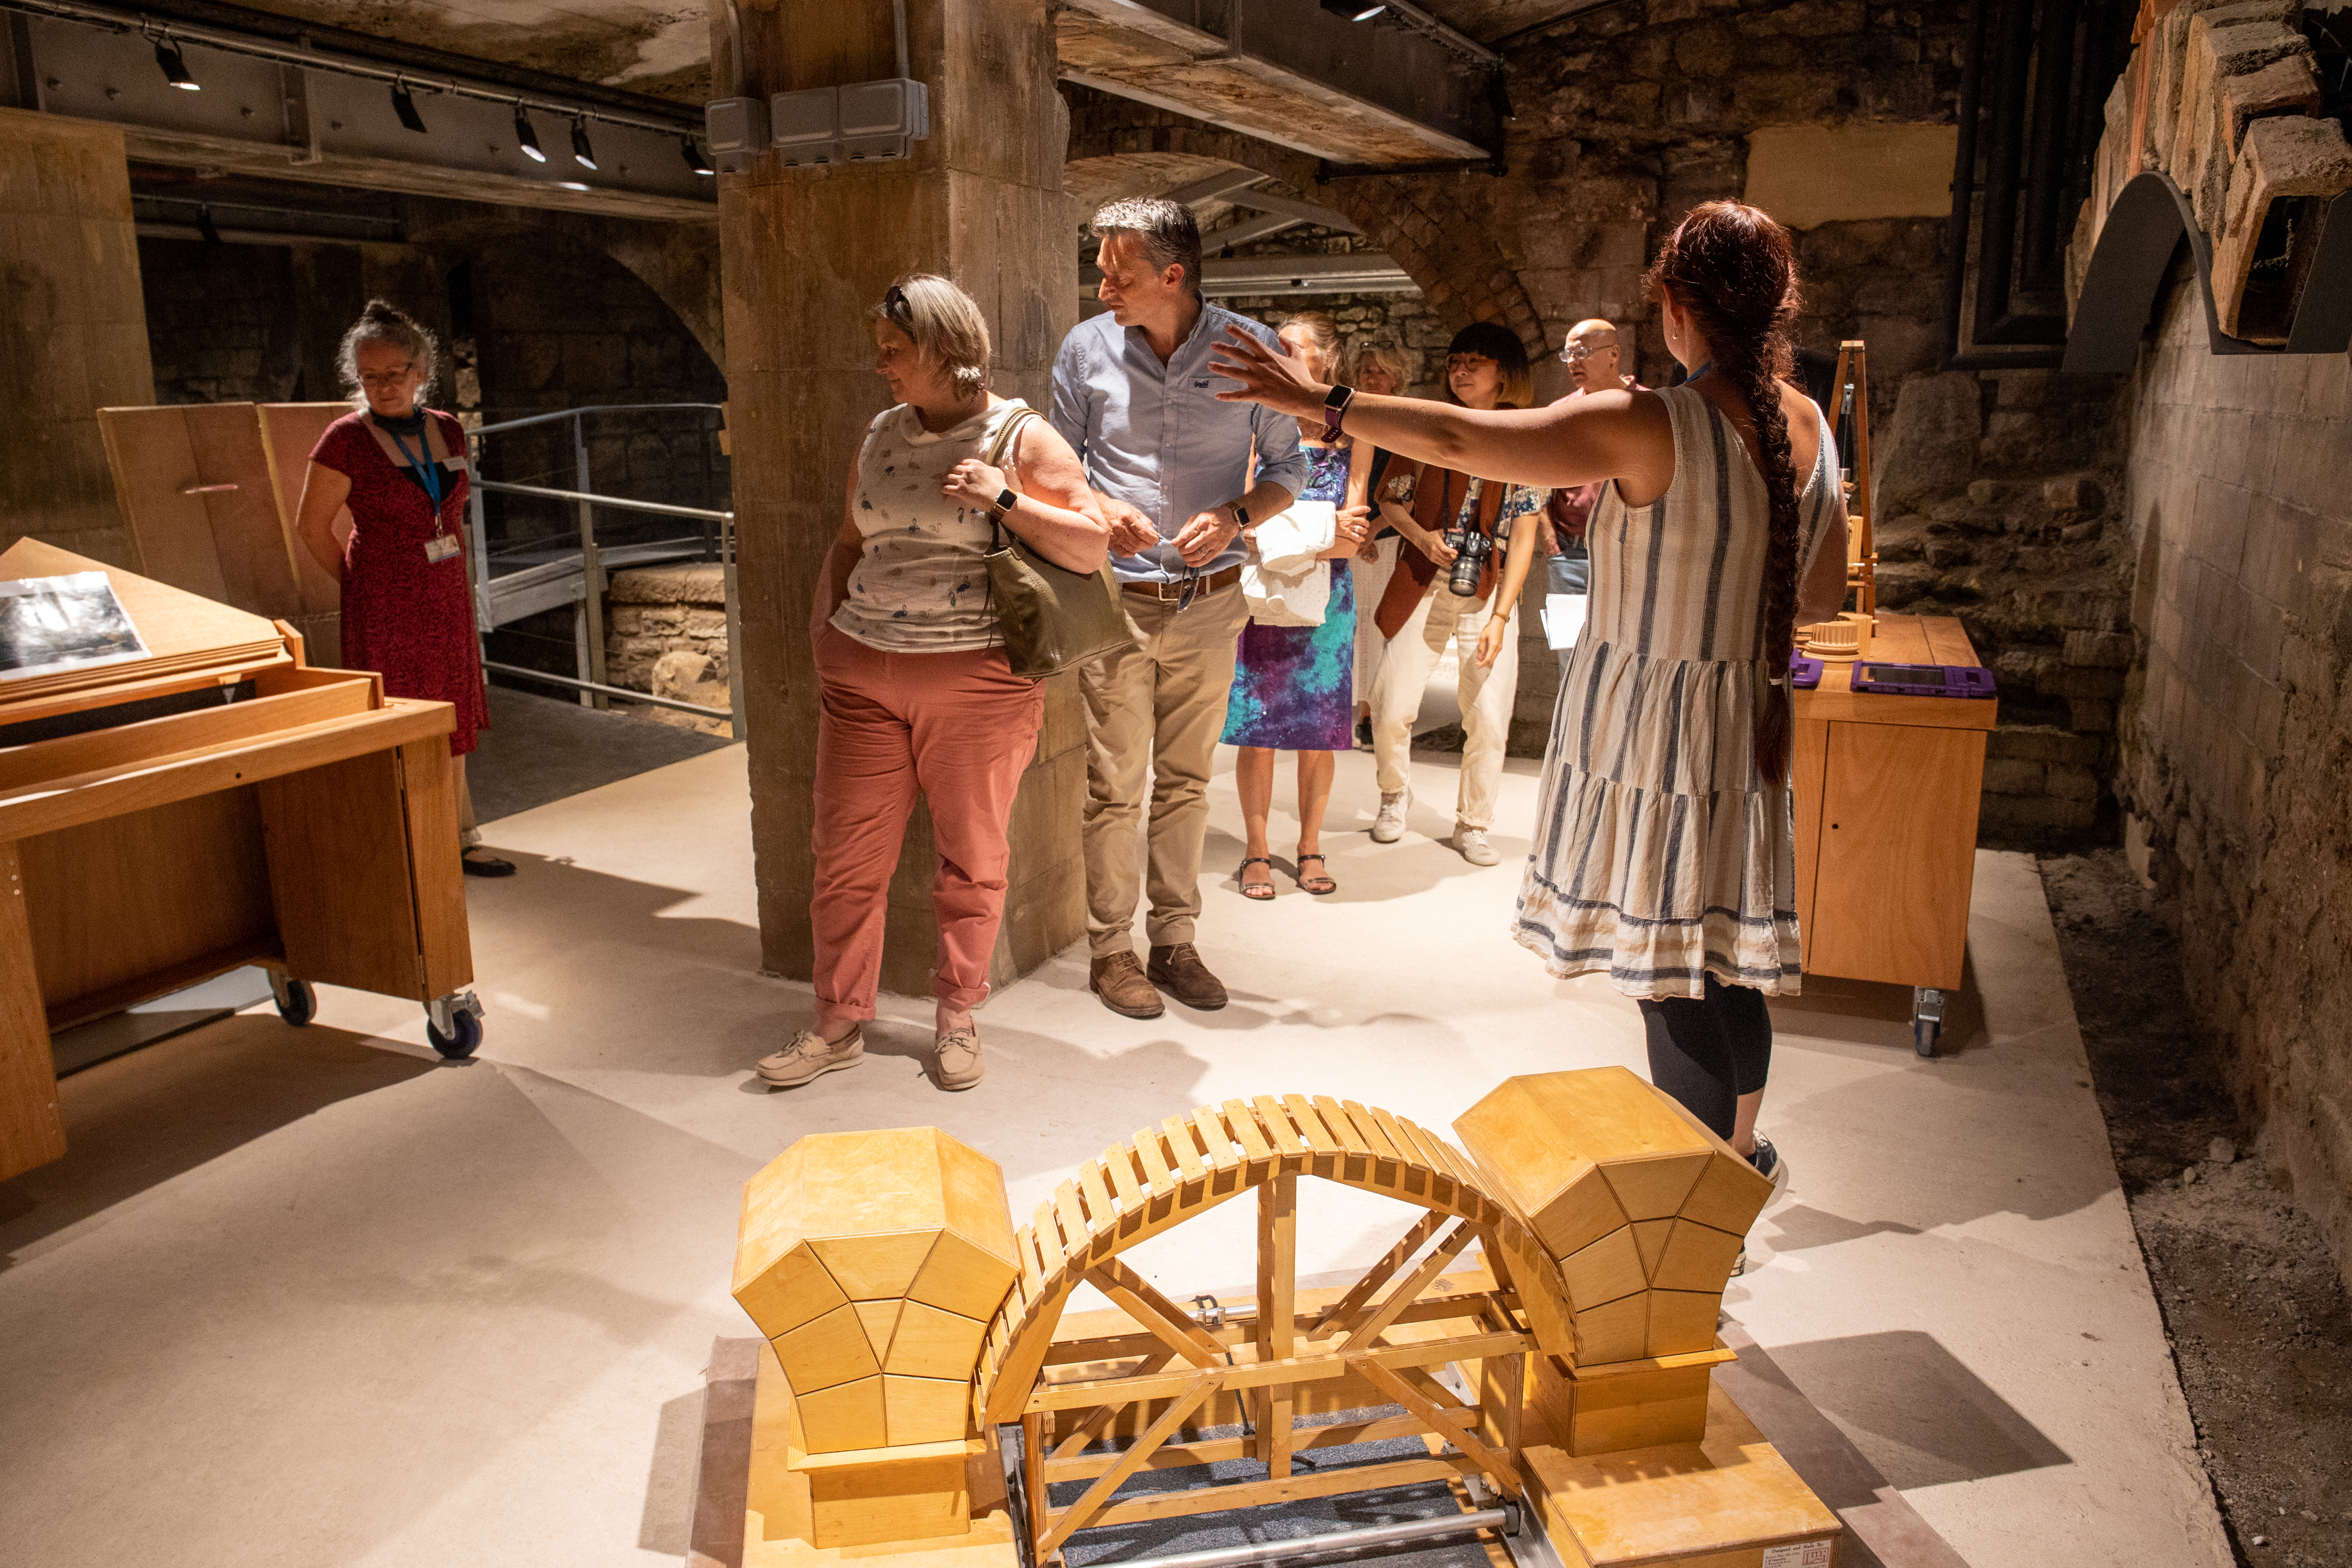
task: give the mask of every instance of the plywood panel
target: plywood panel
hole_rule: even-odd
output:
[[[272,779],[258,786],[270,880],[290,972],[299,978],[424,1001],[429,998],[421,975],[417,925],[409,872],[409,843],[395,752],[385,750]]]
[[[192,492],[202,484],[192,433],[182,406],[101,408],[97,415],[113,473],[118,496],[142,574],[215,601],[226,598],[226,590],[204,498]]]
[[[253,786],[196,797],[25,839],[19,847],[38,985],[45,1005],[60,1005],[226,949],[269,943],[274,924],[270,889],[262,859],[260,816]]]
[[[300,495],[309,467],[310,454],[331,424],[353,410],[349,402],[315,404],[262,404],[257,409],[264,449],[274,490],[289,537],[293,538]],[[302,616],[320,616],[340,611],[340,586],[335,578],[301,549],[298,539],[293,552]],[[347,507],[339,510],[332,528],[338,540],[347,537],[352,521]],[[339,649],[313,649],[312,661],[331,663],[340,658]]]
[[[227,604],[271,617],[299,615],[301,608],[291,551],[290,533],[278,504],[253,404],[188,405],[182,409],[195,458],[203,503]]]
[[[1825,777],[1829,724],[1823,720],[1799,719],[1794,725],[1791,784],[1791,798],[1795,832],[1794,860],[1796,882],[1794,897],[1804,955],[1811,955],[1820,850],[1821,814]]]
[[[17,845],[0,841],[0,1181],[61,1157],[67,1148],[60,1121],[46,1013],[38,991],[26,894],[20,872]]]
[[[399,750],[411,879],[413,883],[425,994],[444,996],[467,986],[472,980],[469,926],[463,886],[454,766],[445,739],[435,737],[405,744]]]
[[[1985,745],[1981,731],[1839,722],[1831,726],[1811,971],[1848,978],[1950,989],[1960,984]]]

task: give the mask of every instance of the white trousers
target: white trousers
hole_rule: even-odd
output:
[[[1372,692],[1374,750],[1379,787],[1385,795],[1408,790],[1412,733],[1428,682],[1452,641],[1458,662],[1457,695],[1465,735],[1455,816],[1460,824],[1475,828],[1491,828],[1516,693],[1518,655],[1517,636],[1507,637],[1492,668],[1480,668],[1475,662],[1478,638],[1494,609],[1475,599],[1454,596],[1441,575],[1431,585],[1406,623],[1388,644]]]
[[[1352,690],[1357,700],[1370,706],[1387,643],[1373,623],[1378,605],[1396,568],[1402,538],[1394,535],[1375,542],[1375,559],[1368,562],[1360,556],[1349,561],[1357,617]]]

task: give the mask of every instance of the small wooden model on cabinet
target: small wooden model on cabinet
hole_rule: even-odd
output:
[[[1398,1527],[1425,1536],[1483,1530],[1497,1552],[1540,1530],[1562,1563],[1759,1568],[1768,1548],[1826,1565],[1839,1524],[1710,1379],[1731,1353],[1714,1337],[1715,1313],[1737,1246],[1770,1187],[1727,1147],[1631,1073],[1611,1068],[1510,1079],[1457,1122],[1465,1146],[1377,1108],[1300,1094],[1234,1100],[1169,1118],[1082,1165],[1017,1231],[1008,1224],[1000,1174],[986,1158],[929,1128],[803,1138],[746,1185],[734,1289],[770,1342],[758,1385],[743,1550],[745,1568],[879,1557],[916,1568],[1029,1568],[1057,1560],[1076,1532],[1399,1486],[1443,1483],[1466,1510],[1494,1497],[1499,1510]],[[1256,1288],[1180,1307],[1121,1258],[1129,1248],[1245,1194],[1255,1196]],[[1295,1279],[1301,1177],[1386,1194],[1412,1215],[1400,1240],[1349,1287],[1302,1290]],[[921,1401],[913,1426],[899,1426],[890,1381],[948,1378],[956,1365],[961,1405]],[[1135,1490],[1133,1476],[1252,1459],[1256,1476]],[[1423,1455],[1347,1465],[1347,1446],[1412,1436]],[[1112,1310],[1065,1312],[1082,1283]]]
[[[299,1025],[315,1013],[314,984],[331,984],[425,1003],[434,1042],[446,1056],[468,1055],[481,1036],[458,857],[447,704],[386,699],[375,675],[310,668],[299,638],[285,626],[27,539],[0,554],[0,581],[102,573],[148,650],[144,658],[0,680],[0,1180],[64,1153],[49,1034],[251,963],[268,966],[281,1013]]]

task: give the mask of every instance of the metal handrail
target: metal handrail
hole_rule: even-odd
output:
[[[705,548],[716,547],[721,566],[729,650],[730,700],[727,717],[740,728],[744,701],[740,662],[740,608],[737,601],[733,511],[679,506],[598,494],[590,489],[590,462],[583,421],[590,414],[724,410],[724,405],[703,403],[585,405],[475,427],[467,433],[476,479],[470,504],[478,624],[483,634],[491,629],[487,521],[482,495],[491,490],[569,502],[576,509],[583,592],[574,626],[580,668],[578,679],[563,679],[515,667],[489,665],[513,674],[540,677],[580,690],[583,703],[600,707],[614,694],[707,713],[714,710],[652,697],[606,684],[603,594],[604,575],[595,535],[593,510],[598,506],[656,515],[680,517],[719,525]],[[577,487],[570,489],[480,479],[480,437],[570,419]]]
[[[500,433],[564,419],[601,413],[620,413],[694,409],[724,412],[725,404],[675,402],[632,405],[583,405],[475,427],[467,434],[475,436]]]
[[[478,489],[598,505],[610,509],[730,522],[736,518],[733,510],[722,510],[635,500],[622,498],[503,481],[477,480]]]
[[[731,723],[735,718],[733,709],[719,710],[688,701],[530,668],[485,659],[484,667],[490,670],[585,691],[620,698],[630,701],[671,709],[709,718],[726,718]]]

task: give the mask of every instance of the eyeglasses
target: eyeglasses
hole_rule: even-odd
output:
[[[1447,368],[1450,373],[1454,371],[1496,365],[1499,363],[1487,355],[1465,353],[1449,355],[1447,361]]]
[[[1608,344],[1595,346],[1578,343],[1570,343],[1563,346],[1558,357],[1564,363],[1580,363],[1596,353],[1613,350],[1617,345]]]
[[[413,363],[404,365],[396,371],[373,374],[361,373],[357,378],[363,386],[395,386],[407,378],[414,369]]]
[[[900,286],[894,284],[886,292],[883,302],[884,313],[903,328],[911,329],[911,304]]]

